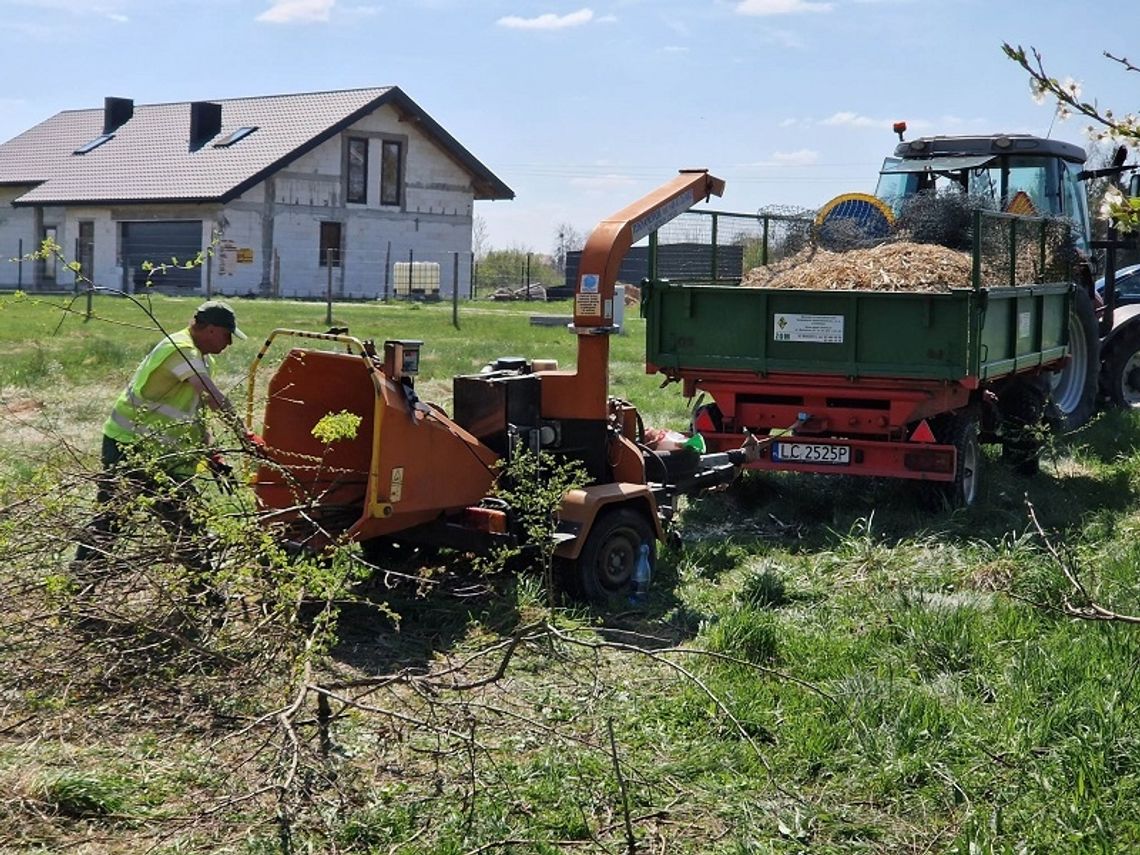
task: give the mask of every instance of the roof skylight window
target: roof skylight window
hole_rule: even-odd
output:
[[[103,134],[80,147],[73,152],[74,155],[82,155],[91,151],[107,142],[113,138],[115,134]]]
[[[251,134],[258,129],[256,126],[244,126],[235,130],[226,138],[214,144],[214,147],[230,147]]]

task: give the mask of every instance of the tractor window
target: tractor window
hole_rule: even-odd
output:
[[[896,172],[887,172],[887,168],[902,162],[899,158],[890,158],[884,159],[883,170],[880,174],[875,193],[876,197],[891,205],[896,215],[900,213],[903,200],[917,192],[920,173]]]
[[[1087,205],[1087,200],[1084,187],[1077,177],[1078,165],[1061,161],[1060,166],[1060,180],[1063,202],[1063,214],[1076,224],[1075,229],[1077,245],[1085,254],[1089,252],[1087,237],[1089,233],[1089,223]]]
[[[1056,216],[1062,214],[1062,205],[1057,166],[1058,161],[1051,158],[1031,157],[1007,157],[992,166],[972,170],[969,185],[969,193],[992,200],[999,209],[1041,216]]]

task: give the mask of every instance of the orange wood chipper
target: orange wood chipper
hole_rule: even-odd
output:
[[[568,586],[590,601],[608,604],[628,595],[644,544],[652,567],[658,541],[666,536],[676,497],[727,483],[735,477],[751,448],[710,455],[689,448],[660,453],[644,444],[640,417],[630,404],[609,395],[609,336],[619,330],[614,322],[614,287],[621,260],[631,245],[698,202],[723,192],[724,182],[701,170],[687,171],[601,223],[592,232],[583,251],[570,329],[578,338],[576,370],[549,370],[540,360],[500,359],[479,374],[454,377],[453,415],[419,400],[415,391],[420,341],[388,340],[380,348],[342,332],[314,333],[275,329],[251,367],[247,419],[252,430],[255,373],[271,343],[279,336],[296,336],[344,345],[348,353],[294,346],[270,380],[261,433],[266,457],[256,478],[256,495],[267,517],[281,525],[289,542],[317,550],[340,538],[360,541],[366,550],[388,543],[436,545],[475,551],[502,545],[521,545],[526,536],[509,504],[491,494],[504,462],[526,449],[581,463],[589,484],[566,493],[558,517],[557,563],[570,571]],[[327,444],[311,432],[324,416],[343,412],[360,418],[354,437]]]

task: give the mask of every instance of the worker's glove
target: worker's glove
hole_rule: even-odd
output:
[[[225,461],[220,452],[214,452],[207,459],[207,465],[219,487],[224,492],[232,492],[233,486],[232,481],[233,471],[233,467]]]

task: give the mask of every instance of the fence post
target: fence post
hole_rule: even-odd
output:
[[[476,261],[474,252],[472,252],[470,266],[469,289],[469,299],[474,300],[477,295],[476,282],[478,266]]]
[[[326,325],[331,328],[333,321],[333,312],[332,308],[333,296],[333,264],[336,257],[336,248],[329,247],[326,252],[327,285],[326,290]]]
[[[761,257],[761,266],[767,266],[769,259],[769,228],[770,220],[768,216],[764,215],[762,219],[762,234]]]
[[[208,300],[212,297],[212,250],[208,250],[205,259],[206,267],[206,296]]]
[[[407,277],[408,291],[407,298],[412,299],[414,259],[414,250],[409,247],[408,279]]]
[[[711,265],[712,281],[715,285],[718,277],[718,214],[714,212],[711,215]]]
[[[460,328],[458,313],[458,295],[459,255],[457,251],[453,253],[453,288],[452,303],[453,325],[456,329]]]
[[[530,301],[531,297],[531,275],[530,271],[531,261],[531,254],[529,251],[526,256],[525,277],[524,285],[526,293],[525,300]]]
[[[273,256],[272,281],[273,296],[277,298],[281,297],[280,282],[280,258],[278,250],[274,247]]]
[[[23,240],[21,237],[18,241],[18,260],[17,265],[18,275],[17,286],[19,290],[22,290],[22,276],[24,259],[23,244]]]
[[[1017,269],[1017,218],[1013,216],[1010,220],[1010,229],[1009,242],[1010,246],[1009,253],[1010,270],[1009,281],[1011,288],[1017,284],[1016,277]]]
[[[385,259],[384,270],[383,301],[389,303],[390,280],[391,264],[391,241],[387,241],[387,249]]]

